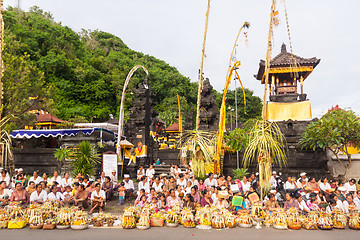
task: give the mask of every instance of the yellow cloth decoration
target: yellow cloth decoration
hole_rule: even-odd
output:
[[[311,107],[310,101],[304,101],[300,102],[288,103],[268,102],[267,105],[267,114],[266,119],[268,120],[275,121],[279,121],[288,120],[290,120],[288,119],[301,121],[302,120],[311,120],[312,118]]]
[[[177,95],[178,105],[178,110],[179,114],[178,121],[179,128],[179,132],[182,132],[182,124],[181,113],[181,109],[180,104],[179,95]]]

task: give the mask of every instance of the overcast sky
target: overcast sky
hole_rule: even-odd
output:
[[[193,81],[197,81],[197,75],[200,63],[207,0],[96,0],[21,0],[21,9],[26,10],[35,5],[53,14],[55,20],[77,31],[84,29],[97,29],[111,33],[119,37],[132,49],[154,56],[167,62]],[[360,1],[352,0],[339,1],[331,0],[289,0],[286,1],[294,54],[307,58],[316,57],[321,59],[320,63],[304,83],[304,90],[311,102],[314,117],[321,116],[332,106],[338,105],[343,108],[350,108],[360,115],[360,80],[359,51],[360,37],[359,26],[360,20]],[[265,59],[271,0],[211,0],[210,16],[204,67],[205,76],[209,78],[213,87],[219,91],[223,89],[229,58],[238,30],[245,20],[252,24],[248,31],[249,47],[245,46],[243,34],[237,48],[237,59],[241,61],[240,73],[244,86],[255,91],[255,95],[263,97],[263,86],[252,76],[257,73],[259,60]],[[289,47],[283,2],[279,0],[277,4],[280,15],[280,24],[275,30],[274,35],[275,45],[272,56],[277,55],[283,42]],[[4,0],[5,6],[17,4],[18,0]],[[234,81],[231,88],[234,89]]]

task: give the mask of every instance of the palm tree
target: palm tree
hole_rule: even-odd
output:
[[[79,173],[82,175],[88,175],[86,174],[93,175],[94,173],[95,165],[100,163],[100,154],[98,153],[96,148],[94,144],[92,144],[88,141],[84,141],[79,144],[77,149],[75,149],[71,158],[72,162],[71,161],[71,165],[73,169],[73,174],[75,175]]]

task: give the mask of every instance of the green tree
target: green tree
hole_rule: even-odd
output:
[[[345,169],[344,176],[346,176],[348,171],[351,166],[351,154],[349,154],[348,147],[351,144],[356,147],[360,147],[360,119],[353,111],[340,109],[341,110],[334,110],[330,111],[324,115],[319,120],[309,124],[305,132],[303,133],[302,138],[299,143],[303,148],[315,150],[317,149],[330,150],[339,162]],[[348,162],[346,166],[340,159],[339,156],[340,150],[347,155]]]
[[[238,121],[243,123],[250,119],[257,118],[261,117],[262,103],[259,97],[253,95],[253,91],[246,88],[245,87],[246,105],[245,109],[244,102],[244,97],[243,92],[241,88],[237,88],[237,109]],[[227,118],[229,122],[232,120],[234,123],[236,118],[235,108],[236,110],[235,97],[235,90],[231,90],[227,92],[226,105],[231,108],[227,110]],[[222,94],[217,94],[216,99],[218,106],[221,106]],[[232,112],[231,109],[234,109]],[[232,116],[229,115],[232,114]],[[246,115],[245,113],[246,110]]]

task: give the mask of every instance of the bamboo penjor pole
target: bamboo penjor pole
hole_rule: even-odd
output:
[[[203,73],[203,67],[205,55],[205,49],[208,26],[208,24],[210,5],[210,0],[208,0],[208,4],[207,8],[205,24],[204,36],[202,48],[202,52],[200,68],[199,75],[198,91],[197,102],[196,123],[196,130],[198,130],[200,122],[200,112],[201,94],[203,85],[203,81],[202,77]]]

